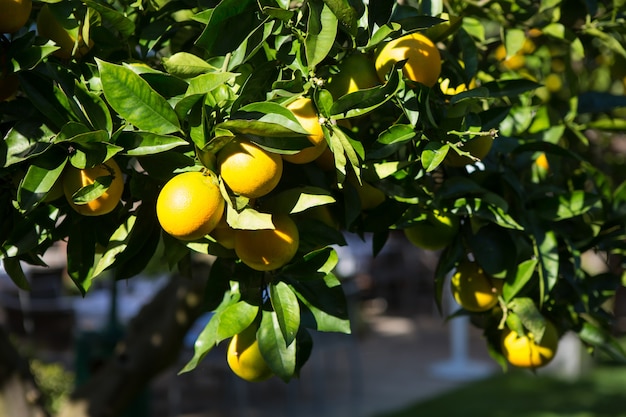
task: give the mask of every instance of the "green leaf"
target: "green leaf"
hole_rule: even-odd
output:
[[[309,7],[308,28],[304,43],[309,70],[311,71],[324,59],[330,51],[333,45],[337,31],[338,22],[337,18],[333,13],[330,8],[319,0],[309,1]]]
[[[542,218],[552,221],[559,221],[579,216],[591,210],[601,199],[598,195],[585,192],[581,190],[576,190],[569,193],[560,195],[553,197],[543,197],[535,203],[538,211]]]
[[[204,94],[212,91],[223,84],[228,82],[235,78],[238,74],[227,72],[212,72],[193,77],[189,81],[189,86],[186,93],[187,96],[198,94]]]
[[[337,264],[339,259],[336,251],[330,247],[327,247],[308,253],[300,259],[288,265],[283,272],[287,276],[302,280],[322,279],[327,275],[331,273]]]
[[[96,242],[95,235],[95,228],[85,227],[73,227],[70,231],[68,238],[67,249],[67,270],[69,275],[82,294],[85,295],[91,286],[94,271],[95,247]]]
[[[83,205],[88,203],[98,198],[104,194],[108,189],[111,184],[113,179],[113,175],[104,175],[96,178],[93,183],[80,188],[80,189],[73,194],[71,198],[74,203],[78,205]]]
[[[219,323],[219,314],[230,306],[238,302],[239,300],[238,294],[232,294],[230,290],[226,290],[223,294],[221,301],[211,316],[210,319],[198,336],[194,344],[194,352],[193,356],[183,368],[178,372],[181,374],[195,369],[200,362],[217,344],[217,331]]]
[[[327,273],[323,279],[301,281],[289,280],[288,283],[292,288],[300,301],[303,303],[304,307],[301,313],[303,325],[319,331],[330,332],[340,332],[349,334],[351,331],[346,299],[339,280],[331,273]]]
[[[360,90],[347,94],[343,96],[333,103],[331,110],[331,116],[336,119],[345,118],[350,118],[366,114],[381,106],[394,97],[394,95],[405,85],[399,76],[398,71],[393,71],[390,77],[384,85],[368,89]]]
[[[511,281],[508,277],[503,286],[503,297],[507,302],[512,300],[531,279],[536,269],[538,262],[536,259],[530,259],[518,264],[515,275]]]
[[[356,36],[357,32],[357,18],[358,18],[356,10],[351,5],[349,0],[324,0],[325,5],[331,10],[341,24],[341,25],[351,36]]]
[[[584,322],[581,329],[578,334],[581,340],[588,344],[597,348],[608,355],[610,357],[622,363],[626,363],[626,353],[620,343],[606,330],[589,322]]]
[[[85,0],[84,3],[91,8],[97,11],[107,22],[110,26],[121,33],[126,39],[136,32],[136,27],[132,20],[125,16],[123,14],[112,8],[108,7],[103,3],[96,2],[91,0]]]
[[[483,227],[474,234],[469,235],[467,239],[470,250],[474,255],[478,264],[484,269],[487,274],[501,278],[504,278],[507,271],[512,270],[516,267],[516,250],[515,243],[511,237],[508,230],[492,224]]]
[[[274,213],[278,211],[284,212],[290,214],[300,213],[310,208],[333,203],[336,201],[329,190],[312,186],[301,186],[303,187],[292,188],[281,192],[270,199],[265,203],[270,211]]]
[[[507,305],[520,319],[524,327],[532,333],[536,341],[540,342],[544,333],[546,324],[546,320],[541,313],[531,298],[521,297],[517,297]]]
[[[247,207],[238,212],[229,204],[227,204],[227,209],[226,213],[227,219],[227,223],[234,229],[254,230],[263,229],[273,229],[274,227],[271,218],[272,218],[271,214],[259,212],[249,207]]]
[[[216,314],[214,320],[217,320],[216,339],[216,344],[235,335],[240,333],[251,325],[257,316],[259,310],[258,306],[249,304],[244,301],[238,301],[238,302],[230,305]]]
[[[181,131],[177,115],[165,99],[153,90],[147,82],[131,70],[124,67],[96,59],[100,74],[104,95],[111,107],[130,123],[143,130],[158,134],[166,134]]]
[[[16,123],[8,132],[0,143],[0,166],[7,167],[37,156],[43,153],[51,146],[50,139],[55,135],[53,131],[41,121],[36,121],[24,120]]]
[[[300,310],[298,300],[292,289],[284,282],[279,281],[278,282],[270,284],[269,288],[270,300],[281,330],[286,345],[290,345],[294,341],[300,325]]]
[[[215,34],[229,34],[225,36],[233,36],[232,27],[229,27],[229,23],[234,22],[236,18],[239,18],[246,14],[250,17],[250,12],[256,8],[254,0],[222,0],[212,11],[209,16],[209,19],[204,30],[196,41],[196,45],[206,50],[210,54],[214,56],[221,37]]]
[[[526,92],[539,88],[541,84],[530,80],[522,79],[514,79],[510,80],[505,80],[493,81],[483,84],[482,87],[486,88],[489,92],[489,97],[514,97]]]
[[[217,69],[201,58],[193,54],[186,52],[179,52],[171,56],[163,58],[163,65],[166,71],[172,75],[182,78],[191,78],[217,70]]]
[[[293,142],[299,146],[293,150],[300,150],[307,146],[311,146],[310,141],[304,136],[309,134],[301,125],[291,111],[277,103],[269,102],[258,102],[249,104],[241,108],[233,114],[231,119],[218,124],[216,127],[222,129],[229,130],[235,133],[261,136],[254,141],[259,143],[263,143],[263,137],[283,137],[288,138],[288,142]],[[298,140],[298,134],[302,136]]]
[[[4,270],[15,284],[19,288],[26,291],[30,291],[30,284],[24,273],[19,259],[12,257],[4,257],[1,259]]]
[[[274,311],[268,311],[264,310],[262,313],[261,325],[257,333],[257,337],[260,351],[269,368],[278,376],[286,382],[292,378],[295,372],[296,360],[296,343],[287,344],[283,336],[277,313]]]
[[[448,152],[449,146],[448,144],[443,144],[439,142],[429,142],[426,146],[424,150],[421,155],[421,159],[422,165],[426,171],[426,172],[430,172],[437,168],[443,161]]]
[[[21,88],[28,97],[33,106],[48,120],[49,120],[53,127],[59,128],[69,121],[74,119],[69,108],[64,105],[67,99],[58,86],[52,83],[49,79],[38,73],[33,71],[20,72],[20,84]],[[61,97],[65,99],[62,102]]]
[[[160,153],[182,146],[190,145],[187,141],[177,136],[161,135],[148,132],[130,131],[123,131],[117,138],[115,144],[125,149],[121,153],[131,156],[146,155]]]
[[[540,287],[541,299],[543,300],[558,281],[559,265],[559,250],[556,235],[553,231],[542,230],[534,232],[535,244],[535,249],[538,256],[539,264]]]
[[[111,135],[113,128],[111,115],[105,102],[101,99],[99,95],[87,90],[85,86],[76,80],[75,85],[74,92],[76,99],[80,104],[80,107],[85,118],[92,130],[99,130],[106,131],[110,135]]]
[[[67,162],[67,155],[58,148],[56,152],[49,152],[36,159],[29,167],[18,191],[18,204],[23,211],[28,212],[34,209],[45,197],[59,179]]]
[[[120,224],[110,237],[109,242],[102,255],[96,264],[94,269],[93,276],[96,277],[113,265],[117,257],[124,252],[128,244],[129,239],[137,219],[137,215],[131,215]]]

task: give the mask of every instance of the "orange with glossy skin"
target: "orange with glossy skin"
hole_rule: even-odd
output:
[[[254,326],[250,326],[239,334],[233,336],[229,343],[227,353],[227,362],[231,370],[239,377],[249,382],[257,382],[265,380],[273,376],[273,373],[264,360],[259,348]]]
[[[323,130],[319,122],[319,117],[311,99],[307,98],[299,98],[288,105],[287,107],[295,116],[299,122],[309,134],[307,137],[313,146],[305,148],[294,154],[289,155],[285,154],[282,156],[284,160],[296,164],[303,164],[314,161],[322,154],[327,147],[327,143],[325,139]]]
[[[63,176],[63,188],[66,199],[74,210],[79,213],[86,216],[97,216],[109,213],[114,210],[121,198],[124,188],[124,182],[123,175],[119,166],[113,159],[109,160],[92,168],[80,169],[70,166],[65,169]],[[113,177],[109,188],[100,196],[92,200],[85,204],[77,204],[73,202],[72,197],[77,191],[83,187],[94,184],[97,178],[111,176]]]
[[[338,66],[338,72],[332,75],[326,87],[335,100],[347,94],[355,92],[359,90],[368,89],[381,84],[373,62],[366,54],[356,52],[343,59]]]
[[[0,33],[15,33],[26,24],[30,15],[32,8],[32,0],[0,0]]]
[[[536,340],[533,334],[521,335],[507,328],[502,334],[501,345],[503,355],[511,365],[522,368],[538,368],[547,365],[555,356],[558,346],[559,338],[557,329],[551,322],[547,321],[543,336],[540,341]]]
[[[217,153],[217,165],[221,177],[234,193],[251,199],[261,197],[267,194],[277,186],[281,178],[283,169],[283,163],[280,155],[265,151],[253,143],[241,138],[234,138]]]
[[[425,36],[419,33],[411,33],[386,43],[379,52],[376,58],[375,63],[376,70],[381,81],[385,81],[386,76],[396,62],[407,60],[403,68],[403,73],[406,78],[430,87],[434,86],[438,80],[441,72],[441,56],[437,48],[433,42]]]
[[[208,170],[206,173],[198,172],[187,172],[177,175],[168,181],[160,192],[156,204],[156,211],[158,219],[163,229],[169,234],[181,240],[187,241],[199,239],[213,231],[223,215],[225,203],[220,191],[217,178]]]
[[[404,234],[411,243],[417,247],[430,250],[439,250],[449,245],[457,235],[459,227],[459,221],[457,217],[451,214],[435,211],[427,214],[426,218],[409,226],[404,230]]]
[[[299,244],[299,235],[297,227],[294,221],[286,214],[277,215],[272,215],[272,221],[274,225],[274,229],[245,230],[239,229],[235,229],[235,252],[242,262],[251,268],[260,271],[267,271],[277,269],[287,264],[296,254]]]
[[[451,290],[454,297],[458,304],[466,310],[473,312],[479,312],[486,311],[494,307],[498,302],[498,298],[502,285],[502,280],[498,279],[490,279],[478,264],[469,261],[465,261],[460,264],[451,279]]]

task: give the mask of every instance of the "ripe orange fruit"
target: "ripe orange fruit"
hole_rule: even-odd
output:
[[[226,216],[223,214],[220,220],[210,234],[219,244],[225,248],[230,249],[234,249],[235,245],[235,230],[229,226],[226,220]]]
[[[217,153],[217,164],[221,178],[234,193],[249,198],[258,198],[264,196],[274,189],[281,179],[283,168],[283,163],[280,155],[265,151],[253,143],[241,138],[234,138]]]
[[[287,264],[296,254],[299,244],[299,235],[297,227],[294,221],[286,214],[273,214],[272,219],[275,229],[269,229],[249,230],[235,229],[235,252],[242,262],[251,268],[260,271],[267,271],[277,269]]]
[[[16,32],[26,24],[30,15],[32,8],[32,0],[0,0],[0,33],[12,33]]]
[[[439,78],[441,71],[441,57],[437,48],[433,42],[425,36],[419,33],[411,33],[386,43],[378,53],[375,62],[375,67],[380,80],[384,82],[387,74],[396,62],[408,59],[403,68],[403,72],[404,76],[413,81],[421,83],[429,87],[434,86]]]
[[[328,91],[332,94],[335,100],[347,94],[364,89],[372,88],[380,84],[380,82],[374,64],[366,54],[355,52],[342,60],[338,67],[338,72],[330,77],[326,86]]]
[[[37,29],[39,34],[43,37],[54,41],[60,49],[57,50],[52,54],[62,59],[79,58],[87,54],[93,45],[91,38],[88,45],[84,42],[82,34],[82,25],[78,26],[75,21],[67,21],[61,22],[52,12],[48,4],[44,4],[37,17]],[[78,44],[76,50],[75,49],[75,44]]]
[[[493,137],[489,135],[485,135],[483,136],[475,137],[466,142],[463,147],[459,148],[463,151],[468,152],[473,156],[481,160],[487,156],[493,144]],[[453,167],[462,167],[469,164],[473,164],[475,161],[468,157],[459,155],[456,151],[450,150],[444,159],[444,164]]]
[[[438,250],[448,246],[457,235],[459,227],[459,219],[454,215],[435,210],[434,212],[429,212],[424,220],[414,223],[404,229],[404,234],[411,243],[417,247],[430,250]]]
[[[156,208],[157,216],[162,228],[169,234],[181,240],[189,241],[198,239],[210,233],[220,220],[224,212],[225,202],[220,191],[217,178],[208,170],[207,172],[187,172],[179,174],[170,179],[161,190],[157,199]]]
[[[124,188],[124,181],[122,173],[119,166],[112,158],[107,161],[92,168],[79,169],[72,166],[67,167],[63,174],[63,187],[65,196],[72,208],[80,214],[87,216],[97,216],[107,214],[114,210],[121,198]],[[112,176],[112,182],[106,191],[101,195],[85,204],[77,204],[73,202],[72,197],[78,190],[84,187],[95,183],[98,177]]]
[[[522,368],[537,368],[547,365],[555,356],[558,346],[559,338],[557,329],[551,322],[547,321],[543,336],[540,341],[537,341],[532,333],[521,335],[509,329],[503,331],[501,339],[501,346],[502,352],[507,361],[514,366]]]
[[[227,351],[227,362],[231,370],[239,377],[249,382],[257,382],[265,380],[273,376],[273,373],[266,363],[259,349],[258,343],[254,326],[251,326],[240,333],[232,337],[229,343]]]
[[[498,303],[498,295],[500,292],[503,280],[490,278],[476,262],[465,261],[460,264],[451,279],[451,290],[454,297],[458,304],[466,310],[473,312],[480,312],[489,310]]]
[[[319,122],[319,117],[311,99],[302,97],[290,103],[287,107],[295,116],[301,125],[310,133],[307,137],[313,146],[305,148],[294,154],[287,155],[287,154],[282,155],[283,159],[294,164],[304,164],[313,161],[319,157],[327,147],[327,143],[325,139],[323,130]]]

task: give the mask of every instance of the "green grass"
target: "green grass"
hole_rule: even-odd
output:
[[[474,416],[487,417],[626,417],[626,367],[615,367],[604,366],[596,368],[587,375],[574,382],[567,382],[547,376],[540,376],[525,372],[514,371],[471,383],[442,395],[395,412],[380,415],[380,417],[435,417],[439,416],[452,417],[470,417]]]

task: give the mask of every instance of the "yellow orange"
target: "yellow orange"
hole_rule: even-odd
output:
[[[283,159],[294,164],[302,164],[314,161],[322,154],[327,147],[327,143],[325,139],[323,130],[319,122],[319,117],[311,99],[302,97],[290,103],[287,107],[295,116],[299,122],[309,134],[307,137],[313,146],[305,148],[295,154],[283,155]]]
[[[25,25],[29,18],[32,8],[32,0],[0,0],[0,33],[12,33],[16,32]]]
[[[466,310],[473,312],[487,311],[493,307],[498,303],[498,296],[500,292],[503,280],[490,278],[479,265],[474,262],[464,261],[457,268],[451,279],[451,290],[454,297],[458,304]]]
[[[412,224],[404,230],[404,234],[411,243],[417,247],[430,250],[437,250],[442,249],[450,244],[457,235],[459,227],[459,221],[457,217],[448,213],[435,211],[428,213],[426,217],[422,220]]]
[[[504,356],[509,363],[517,367],[524,368],[538,368],[547,365],[554,357],[557,351],[559,339],[558,331],[552,322],[546,321],[546,325],[544,334],[539,342],[532,333],[521,335],[507,328],[502,334],[501,341],[501,348]]]
[[[282,176],[283,164],[281,156],[264,150],[250,141],[237,137],[232,140],[217,153],[217,164],[221,178],[234,193],[249,198],[258,198],[267,194],[277,186]]]
[[[209,171],[203,172],[187,172],[179,174],[170,179],[161,190],[157,199],[156,208],[157,216],[162,228],[169,234],[181,240],[189,241],[198,239],[210,233],[219,222],[224,212],[225,202],[221,194],[216,176]]]
[[[124,179],[120,167],[112,158],[107,161],[92,168],[79,169],[72,166],[67,167],[63,174],[63,185],[64,193],[68,202],[75,211],[86,216],[97,216],[109,213],[114,210],[121,198],[124,188]],[[110,185],[104,193],[98,197],[84,204],[76,204],[71,197],[81,188],[94,184],[99,177],[106,177],[112,175],[112,180]]]
[[[327,84],[327,88],[331,93],[335,100],[347,94],[377,86],[380,82],[373,61],[366,54],[355,52],[344,58],[338,66],[338,72],[332,75]]]
[[[376,70],[381,81],[384,81],[387,74],[395,63],[406,59],[407,61],[403,68],[403,72],[404,76],[411,80],[425,85],[431,87],[435,85],[441,73],[441,56],[437,48],[433,42],[425,36],[419,33],[411,33],[386,43],[380,50],[377,55],[375,62]]]
[[[235,252],[242,262],[251,268],[260,271],[267,271],[277,269],[287,264],[296,254],[299,244],[299,235],[297,227],[294,221],[286,214],[276,214],[271,217],[275,229],[244,230],[242,229],[235,229]]]
[[[265,380],[273,376],[273,373],[265,361],[260,351],[256,335],[256,330],[252,325],[239,334],[236,335],[230,340],[227,351],[227,362],[231,370],[239,377],[249,382],[257,382]]]

